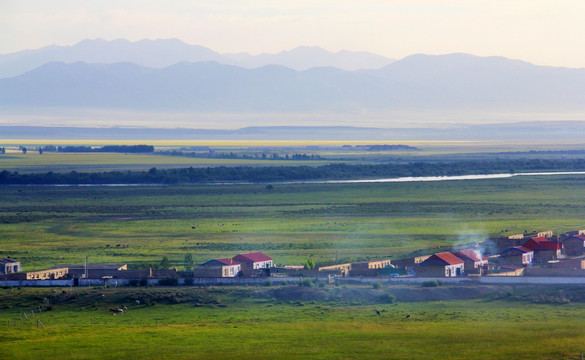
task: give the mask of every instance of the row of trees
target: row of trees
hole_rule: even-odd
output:
[[[108,145],[101,147],[97,147],[93,148],[89,146],[62,146],[46,145],[46,146],[30,149],[23,146],[18,147],[24,155],[30,150],[35,150],[39,152],[39,154],[43,154],[43,152],[59,152],[74,153],[100,152],[123,153],[150,153],[154,152],[154,146],[150,145]],[[3,147],[0,147],[0,154],[5,154],[7,150]]]
[[[150,145],[108,145],[101,147],[79,146],[60,146],[48,145],[41,148],[43,151],[54,152],[78,153],[97,152],[125,153],[150,153],[154,152],[154,146]]]
[[[53,173],[55,172],[24,174],[5,170],[0,173],[0,184],[169,184],[192,183],[225,182],[259,182],[294,181],[383,178],[433,176],[446,176],[503,173],[549,171],[585,171],[585,159],[547,160],[535,159],[533,160],[501,160],[449,162],[425,162],[382,164],[332,164],[315,167],[306,166],[222,167],[167,169],[163,170],[152,168],[148,171],[83,172]]]
[[[227,153],[223,152],[219,153],[209,151],[200,153],[194,152],[185,152],[175,150],[171,151],[159,152],[163,155],[197,158],[229,159],[246,159],[253,160],[251,159],[274,160],[319,160],[321,159],[320,155],[314,154],[291,154],[263,153],[248,154],[244,153],[241,154],[232,152]]]

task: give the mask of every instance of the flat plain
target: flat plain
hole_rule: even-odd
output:
[[[168,256],[172,264],[180,267],[185,254],[192,254],[196,262],[246,251],[263,251],[271,255],[278,264],[302,264],[310,256],[318,263],[333,261],[337,250],[340,261],[384,257],[401,258],[421,251],[428,252],[446,249],[457,243],[480,241],[486,237],[546,229],[564,231],[582,227],[585,214],[583,185],[584,179],[579,176],[553,176],[549,177],[526,177],[506,179],[407,183],[326,184],[222,185],[92,187],[76,186],[6,186],[0,188],[0,200],[3,243],[2,252],[22,260],[25,269],[39,268],[62,263],[79,263],[89,255],[92,262],[123,262],[135,266],[159,262],[163,256]]]
[[[19,259],[26,271],[61,264],[82,263],[88,255],[90,263],[127,263],[130,268],[158,267],[165,255],[172,265],[183,270],[185,255],[191,254],[196,264],[217,257],[230,257],[240,252],[263,251],[279,264],[298,265],[313,257],[317,265],[332,263],[337,255],[339,261],[403,257],[446,250],[457,244],[480,241],[486,237],[552,229],[555,233],[585,227],[585,179],[582,175],[434,182],[346,184],[255,184],[148,186],[0,186],[0,255]],[[204,288],[190,287],[86,288],[60,289],[0,288],[0,348],[10,358],[144,359],[239,358],[372,358],[397,359],[422,358],[445,359],[578,359],[585,350],[584,296],[564,296],[581,289],[503,287],[488,290],[464,300],[424,300],[429,290],[416,285],[405,286],[409,291],[421,291],[421,301],[403,300],[400,286],[383,285],[375,291],[372,286],[315,283],[309,288],[267,282],[266,286]],[[96,156],[95,164],[88,164],[91,157],[58,154],[72,159],[66,171],[89,169],[103,171],[115,167],[130,169],[137,158]],[[0,164],[11,171],[25,166],[26,157],[10,161],[11,153]],[[113,316],[108,309],[125,303],[130,307],[124,315]],[[47,157],[43,168],[61,170],[58,159]],[[466,289],[445,284],[441,287],[454,293],[466,293]],[[319,291],[335,296],[334,302],[315,295]],[[301,288],[301,296],[282,296]],[[153,160],[149,157],[141,166],[153,166]],[[374,292],[375,297],[356,296]]]

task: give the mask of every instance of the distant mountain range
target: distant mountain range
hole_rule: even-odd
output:
[[[330,140],[343,141],[378,141],[382,144],[390,141],[425,140],[505,140],[515,144],[520,143],[525,144],[532,139],[536,149],[541,145],[539,139],[544,139],[562,144],[566,141],[580,141],[585,131],[585,121],[552,122],[528,122],[501,124],[455,126],[454,127],[400,128],[376,128],[341,126],[262,126],[228,130],[216,129],[170,128],[138,128],[110,127],[106,128],[84,127],[4,126],[0,126],[1,139],[58,140],[138,140],[145,141],[168,140],[302,140],[326,141]]]
[[[16,76],[36,68],[50,62],[59,62],[72,63],[80,61],[90,64],[111,64],[121,62],[129,62],[146,67],[158,68],[167,67],[182,62],[191,62],[214,61],[222,64],[238,66],[246,68],[254,68],[270,65],[280,65],[296,70],[304,70],[314,67],[322,67],[329,66],[351,71],[361,69],[377,69],[389,64],[394,60],[382,56],[366,52],[357,52],[343,51],[332,53],[318,47],[312,47],[302,46],[289,51],[285,51],[275,54],[268,54],[252,55],[248,53],[226,54],[221,54],[202,46],[187,44],[177,39],[157,40],[144,40],[133,42],[122,39],[110,41],[96,39],[82,41],[72,46],[59,46],[53,45],[34,50],[28,50],[7,54],[0,54],[0,78]]]
[[[146,67],[131,63],[97,64],[52,62],[16,77],[0,79],[0,107],[18,109],[34,107],[49,107],[211,112],[311,112],[318,111],[351,112],[370,110],[402,110],[409,111],[454,109],[458,110],[511,112],[568,111],[579,112],[585,110],[585,69],[577,69],[537,66],[525,62],[498,57],[480,57],[464,54],[437,55],[413,55],[376,70],[347,71],[331,67],[320,67],[299,71],[277,65],[269,65],[253,69],[221,64],[215,61],[203,62],[184,62],[161,68]]]

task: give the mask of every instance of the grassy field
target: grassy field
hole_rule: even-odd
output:
[[[111,187],[56,187],[28,186],[0,187],[0,228],[2,232],[0,255],[18,258],[27,270],[63,263],[80,263],[89,255],[92,262],[123,262],[135,266],[156,263],[164,256],[168,256],[172,264],[180,267],[185,254],[191,253],[197,263],[215,257],[223,257],[250,250],[267,252],[279,264],[302,264],[310,256],[319,264],[333,261],[336,250],[340,259],[347,260],[387,257],[398,258],[413,254],[422,249],[426,253],[450,248],[452,244],[483,240],[486,236],[521,233],[527,231],[552,229],[556,232],[584,228],[585,206],[584,178],[577,176],[558,177],[528,177],[492,180],[416,183],[370,184],[317,184],[275,185],[271,191],[264,185]]]
[[[0,303],[5,308],[0,311],[0,347],[5,358],[24,359],[201,359],[206,358],[241,359],[349,359],[356,358],[379,359],[578,359],[585,346],[585,310],[581,304],[554,305],[512,301],[507,299],[497,300],[491,295],[478,299],[430,302],[401,302],[393,304],[363,301],[286,300],[273,296],[279,287],[212,288],[200,289],[182,288],[73,289],[62,293],[62,289],[0,289]],[[113,317],[108,309],[128,303],[128,312]],[[348,291],[328,284],[322,291],[332,293]],[[51,310],[38,313],[38,307],[48,310],[44,299],[49,299]],[[141,299],[141,304],[135,305],[135,299]],[[358,291],[368,291],[364,288],[354,288]],[[44,324],[37,327],[37,319]],[[392,287],[381,290],[392,292]],[[22,316],[26,311],[29,320]]]
[[[86,187],[0,186],[0,257],[10,256],[21,261],[25,271],[61,264],[82,263],[87,255],[91,263],[105,262],[128,263],[131,268],[157,265],[167,255],[173,265],[182,269],[184,256],[191,253],[196,263],[247,251],[263,251],[275,259],[276,264],[302,264],[311,256],[318,265],[332,262],[337,251],[340,261],[425,254],[493,236],[551,229],[556,232],[585,228],[585,179],[581,176],[552,176],[470,181],[411,183],[327,184],[295,184],[207,186]],[[205,288],[148,288],[0,289],[0,347],[4,359],[168,359],[231,358],[342,359],[357,358],[402,359],[578,359],[585,348],[585,310],[582,300],[554,302],[534,303],[530,297],[514,298],[515,289],[505,288],[474,299],[442,301],[393,303],[344,295],[372,291],[372,287],[324,285],[316,289],[338,296],[336,301],[278,297],[280,286]],[[97,153],[93,165],[87,159],[69,166],[79,171],[85,166],[104,169],[108,166],[133,166],[137,156],[109,158]],[[29,165],[51,167],[68,156],[54,160],[43,155]],[[126,303],[130,311],[113,317],[108,309]],[[139,166],[149,167],[156,156],[145,156]],[[386,287],[379,291],[398,294],[398,288]],[[22,167],[27,158],[21,157],[14,162]],[[549,291],[536,287],[536,294]],[[202,159],[168,158],[182,161]],[[37,328],[36,319],[46,325]]]
[[[398,162],[485,159],[504,158],[508,159],[527,158],[565,159],[582,158],[583,153],[571,153],[570,150],[582,150],[582,145],[578,144],[549,145],[520,142],[511,144],[491,141],[402,141],[398,144],[415,147],[421,151],[390,150],[378,151],[369,151],[364,148],[354,148],[358,145],[369,145],[382,144],[378,141],[151,141],[147,143],[156,147],[156,152],[151,154],[83,153],[55,153],[45,151],[41,156],[36,149],[46,145],[66,146],[70,145],[99,147],[107,145],[141,145],[144,141],[80,141],[64,140],[56,141],[4,140],[0,139],[0,147],[5,147],[8,153],[0,155],[0,170],[24,172],[67,172],[75,170],[79,172],[129,170],[147,170],[152,167],[161,168],[236,166],[296,166],[300,165],[317,166],[337,162],[360,163],[377,163]],[[238,159],[173,156],[161,155],[158,151],[171,151],[196,152],[203,156],[206,150],[189,150],[191,146],[212,148],[215,155],[222,153],[234,153]],[[283,157],[287,155],[299,154],[318,155],[321,159],[309,161],[283,160],[243,159],[242,156],[255,157],[263,153],[267,155],[276,154]],[[557,150],[550,153],[543,152],[534,154],[526,151],[535,150]],[[29,151],[24,155],[19,146],[27,147]],[[344,145],[355,146],[350,149],[340,148]],[[567,153],[560,153],[561,149]]]
[[[310,161],[278,160],[244,159],[191,158],[187,157],[157,155],[153,154],[126,154],[104,153],[45,153],[41,155],[37,153],[14,153],[12,154],[0,155],[0,171],[4,170],[24,172],[64,172],[75,171],[82,172],[128,170],[147,170],[153,167],[161,169],[168,168],[235,166],[279,166],[286,165],[290,166],[307,165],[316,166],[331,163],[327,161]]]

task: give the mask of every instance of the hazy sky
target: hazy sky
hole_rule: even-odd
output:
[[[85,1],[79,0],[0,0],[0,54],[36,48],[52,44],[71,45],[84,39],[102,38],[108,40],[123,38],[131,40],[177,38],[191,44],[203,45],[219,52],[273,53],[303,45],[316,45],[331,51],[341,50],[368,51],[396,59],[415,53],[438,54],[462,52],[483,56],[496,55],[525,60],[541,65],[585,67],[585,51],[583,47],[585,31],[585,0],[377,0],[304,0],[286,1],[264,0],[164,0],[132,0],[128,1],[114,0]]]

